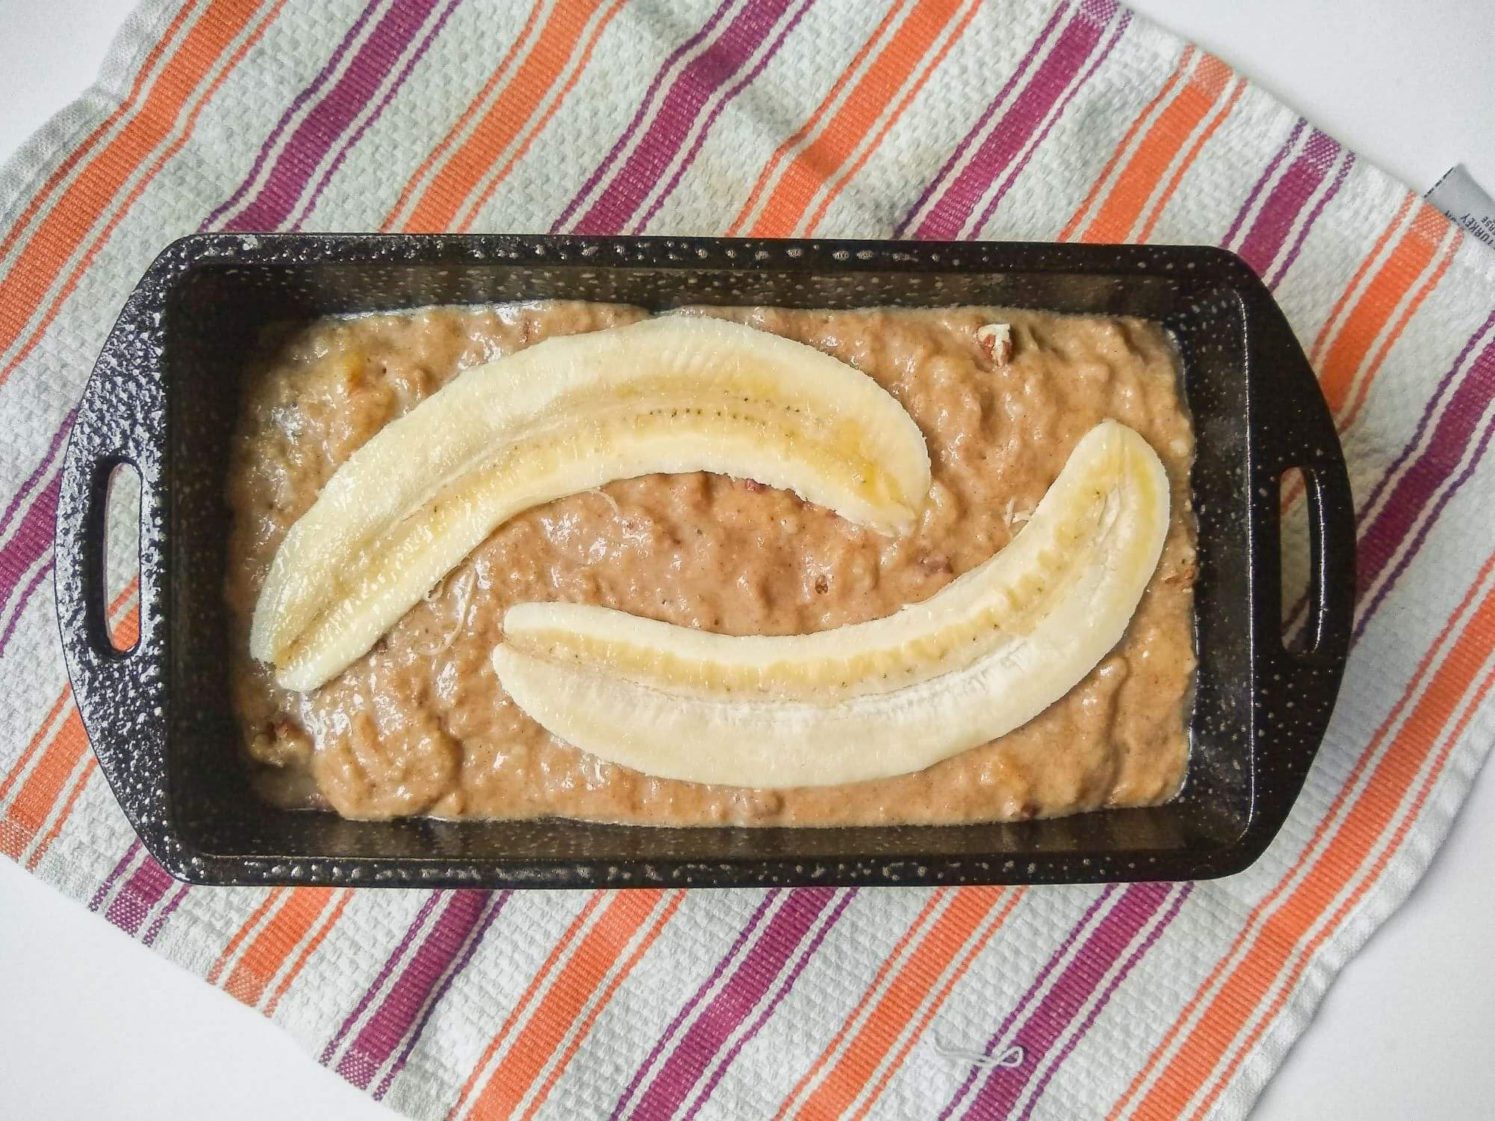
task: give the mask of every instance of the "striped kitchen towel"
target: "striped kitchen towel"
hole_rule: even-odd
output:
[[[1241,1116],[1308,1019],[1334,973],[1410,890],[1444,835],[1495,728],[1495,461],[1495,254],[1213,57],[1146,24],[1112,0],[887,0],[524,0],[150,0],[121,31],[97,84],[22,149],[0,174],[0,849],[119,927],[286,1027],[321,1064],[414,1117],[1092,1117]],[[1338,713],[1288,826],[1255,868],[1221,882],[1073,888],[517,893],[193,889],[171,881],[134,841],[89,753],[60,658],[49,575],[60,457],[73,405],[124,295],[167,240],[195,229],[564,231],[1199,242],[1235,248],[1270,282],[1316,366],[1351,460],[1360,531],[1360,598],[1354,650]],[[120,627],[134,626],[130,587],[113,602]]]

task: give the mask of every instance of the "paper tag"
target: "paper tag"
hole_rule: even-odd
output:
[[[1427,194],[1426,199],[1456,223],[1488,245],[1495,247],[1495,202],[1469,174],[1462,165],[1456,165],[1445,173]]]

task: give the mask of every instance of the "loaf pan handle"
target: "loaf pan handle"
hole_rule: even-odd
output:
[[[1284,315],[1260,284],[1246,296],[1251,391],[1252,495],[1258,532],[1252,548],[1252,563],[1259,568],[1253,615],[1258,651],[1256,709],[1258,742],[1266,754],[1259,762],[1255,828],[1261,837],[1270,837],[1288,812],[1332,716],[1351,640],[1355,594],[1355,531],[1353,498],[1343,453],[1331,414],[1314,372]],[[1307,488],[1311,569],[1306,641],[1301,649],[1286,648],[1281,621],[1281,534],[1280,481],[1284,471],[1300,469]]]
[[[1308,515],[1310,560],[1308,614],[1305,641],[1301,648],[1287,650],[1294,658],[1324,661],[1343,657],[1348,648],[1353,626],[1356,542],[1353,502],[1346,471],[1342,462],[1336,467],[1306,462],[1295,465],[1303,476]]]
[[[61,640],[73,691],[101,769],[129,819],[153,855],[174,867],[167,827],[165,634],[161,606],[168,580],[162,537],[164,496],[161,471],[166,432],[162,304],[170,276],[162,276],[171,262],[158,261],[129,299],[99,356],[73,421],[63,468],[56,523],[54,580]],[[110,637],[104,572],[108,488],[112,473],[123,463],[134,467],[140,478],[139,558],[139,638],[129,651],[116,650]]]
[[[69,564],[76,568],[75,577],[81,587],[84,612],[80,637],[89,657],[97,662],[106,664],[126,659],[138,649],[138,641],[125,650],[115,645],[108,616],[107,557],[109,497],[112,482],[119,468],[136,466],[133,460],[123,453],[101,455],[87,467],[85,510],[75,548],[64,551],[62,544],[63,524],[58,520],[58,565]]]
[[[1286,471],[1300,470],[1306,489],[1310,554],[1309,604],[1303,648],[1287,651],[1297,662],[1336,668],[1331,687],[1335,692],[1352,633],[1355,596],[1356,541],[1354,504],[1346,464],[1332,416],[1312,368],[1281,311],[1271,304],[1254,317],[1259,381],[1255,407],[1264,411],[1253,427],[1264,444],[1258,467],[1270,474],[1271,485],[1258,486],[1258,494],[1274,508],[1264,522],[1276,528],[1269,555],[1257,559],[1280,573],[1280,503],[1278,482]],[[1278,601],[1264,606],[1275,616],[1280,609],[1280,584]]]

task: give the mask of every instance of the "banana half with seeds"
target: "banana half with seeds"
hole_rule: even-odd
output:
[[[787,489],[858,524],[889,534],[910,529],[930,487],[930,462],[921,432],[897,400],[856,368],[800,343],[731,322],[704,317],[666,316],[623,327],[548,340],[465,373],[371,438],[333,474],[310,509],[291,527],[272,561],[251,623],[250,652],[273,666],[283,688],[314,690],[357,659],[434,585],[505,521],[526,509],[615,480],[655,473],[713,471]]]
[[[882,619],[797,637],[728,636],[691,630],[599,607],[569,604],[520,604],[509,609],[492,663],[503,687],[523,710],[554,735],[596,756],[654,776],[703,783],[772,788],[842,784],[915,772],[1008,732],[1030,720],[1080,682],[1122,637],[1158,562],[1169,525],[1169,483],[1160,459],[1139,433],[1108,420],[1083,437],[1032,516],[1005,549],[928,599]]]

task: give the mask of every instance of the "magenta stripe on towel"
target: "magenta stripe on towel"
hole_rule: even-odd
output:
[[[1259,275],[1266,277],[1286,245],[1294,226],[1302,212],[1341,159],[1342,150],[1338,144],[1317,129],[1312,129],[1306,141],[1288,164],[1268,193],[1253,221],[1240,238],[1237,251]],[[1295,147],[1302,121],[1283,150],[1278,153],[1258,188],[1272,177],[1286,150]],[[1254,200],[1249,200],[1236,222],[1241,222]],[[1341,167],[1338,182],[1342,181],[1349,168]],[[1309,220],[1316,219],[1319,206]]]
[[[109,921],[132,936],[139,934],[141,926],[169,889],[177,884],[154,858],[146,854],[109,904],[105,916]],[[152,932],[152,937],[160,931],[158,925]]]
[[[141,941],[148,946],[152,945],[163,928],[166,922],[179,906],[189,892],[189,884],[179,883],[165,906],[161,908],[149,927],[141,937]]]
[[[718,90],[727,85],[764,45],[789,11],[791,0],[759,0],[739,9],[709,46],[687,62],[658,105],[638,143],[624,159],[603,190],[574,222],[573,232],[589,235],[621,231],[634,217],[648,195],[665,176],[707,104]],[[771,54],[783,37],[782,32],[767,53]],[[741,83],[732,89],[729,98],[742,88]]]
[[[396,80],[389,84],[375,109],[342,143],[337,154],[321,177],[291,228],[299,230],[308,216],[315,208],[326,188],[341,168],[348,155],[372,125],[376,123],[444,27],[447,21],[463,0],[448,0],[415,50],[409,54]]]
[[[1421,449],[1429,425],[1442,406],[1446,394],[1452,389],[1456,392],[1463,386],[1468,361],[1483,337],[1495,324],[1494,313],[1466,342],[1451,367],[1441,378],[1425,405],[1411,439],[1405,444],[1389,467],[1379,478],[1366,501],[1357,507],[1362,518],[1378,508],[1378,502],[1386,487],[1402,477],[1402,469],[1410,458]],[[1385,556],[1393,555],[1414,521],[1418,510],[1404,510],[1392,512],[1391,521],[1401,527],[1379,530],[1387,521],[1385,510],[1368,524],[1359,526],[1358,548],[1364,546],[1372,529],[1383,535],[1378,551]],[[1374,584],[1362,555],[1357,562],[1361,602],[1358,606],[1354,638],[1362,634],[1384,597],[1378,593],[1368,605],[1362,598]],[[1304,594],[1290,611],[1287,625],[1290,631],[1298,625],[1308,607],[1308,597]],[[1446,457],[1446,450],[1436,449],[1436,445],[1419,455],[1418,463],[1427,455]],[[1406,555],[1397,570],[1397,575],[1416,552],[1415,548]],[[1455,491],[1468,476],[1466,471],[1455,484]],[[1426,524],[1429,529],[1435,517]],[[1419,534],[1419,543],[1426,534]]]
[[[325,1066],[331,1064],[342,1042],[360,1020],[367,1009],[383,991],[386,983],[394,972],[397,966],[402,964],[411,945],[425,926],[432,912],[445,895],[443,891],[433,891],[427,897],[393,951],[383,964],[370,985],[323,1050],[318,1061]]]
[[[689,1099],[707,1070],[736,1031],[753,1015],[828,908],[837,903],[822,931],[839,917],[853,893],[829,888],[794,889],[769,920],[761,936],[738,963],[725,983],[671,1051],[658,1075],[626,1114],[634,1118],[671,1117]],[[770,1012],[798,976],[798,970],[819,945],[819,938],[811,941],[766,1011]]]
[[[406,1057],[429,1017],[430,1011],[445,993],[453,977],[464,967],[481,937],[508,897],[475,890],[445,892],[445,907],[414,952],[403,963],[388,990],[337,1063],[336,1072],[361,1089],[367,1089],[376,1074],[405,1043],[401,1058]],[[378,1096],[382,1096],[399,1070],[392,1069],[381,1082]]]
[[[1121,890],[1115,885],[1109,885],[1099,891],[1094,900],[1051,954],[1017,1004],[1008,1012],[985,1047],[983,1054],[990,1056],[997,1043],[1027,1010],[1076,941],[1088,927],[1097,914]],[[974,1066],[957,1089],[951,1100],[939,1114],[939,1121],[946,1121],[962,1103],[976,1081],[980,1069]]]
[[[1278,285],[1297,260],[1308,235],[1329,203],[1336,195],[1347,179],[1354,165],[1355,158],[1352,152],[1340,148],[1338,162],[1329,185],[1314,203],[1312,209],[1298,231],[1285,255],[1280,256],[1279,262],[1271,274],[1264,278],[1270,287]]]
[[[60,491],[61,471],[56,471],[21,517],[18,525],[13,526],[11,539],[0,547],[0,605],[4,604],[21,583],[22,578],[53,543],[56,509]]]
[[[67,414],[58,430],[54,434],[40,463],[12,495],[0,520],[0,536],[4,535],[22,501],[30,495],[40,481],[51,469],[58,458],[66,436],[76,415],[76,408]]]
[[[264,167],[293,119],[311,99],[321,94],[323,88],[340,67],[343,59],[378,7],[381,0],[370,0],[360,12],[356,20],[343,37],[326,63],[310,83],[297,94],[261,146],[245,179],[226,200],[211,212],[199,228],[205,230],[214,229],[223,218],[243,200],[257,182]]]
[[[285,223],[306,190],[319,164],[352,124],[392,68],[408,48],[436,7],[439,0],[399,0],[384,12],[366,39],[359,45],[343,71],[320,100],[295,127],[265,175],[263,184],[250,202],[221,223],[223,230],[273,230]],[[357,34],[351,30],[344,43]]]
[[[1049,113],[1037,136],[1004,175],[995,190],[991,191],[978,217],[970,224],[971,236],[977,236],[989,221],[997,208],[1027,167],[1031,160],[1081,89],[1085,87],[1108,57],[1131,23],[1131,11],[1123,11],[1115,22],[1110,37],[1093,57],[1085,72],[1067,91],[1055,110]]]
[[[143,844],[136,839],[131,841],[126,851],[89,901],[88,909],[95,912],[103,905],[115,884],[140,855],[143,851]]]
[[[587,178],[578,194],[568,203],[552,227],[553,232],[563,231],[581,206],[604,176],[610,174],[614,165],[649,115],[662,84],[673,72],[680,59],[694,52],[713,32],[738,0],[723,0],[700,29],[668,55],[651,80],[638,109],[625,130],[609,151],[603,161]],[[603,232],[616,234],[616,228]]]
[[[1022,82],[1037,56],[1046,45],[1068,10],[1064,5],[1056,5],[1047,22],[993,100],[989,102],[974,125],[956,147],[935,176],[923,189],[912,207],[895,228],[895,236],[904,236],[910,223],[922,210],[931,197],[942,188],[953,168],[959,164],[966,152],[981,134],[995,113],[1006,104],[1013,91]]]
[[[838,920],[856,893],[855,888],[843,894],[828,918],[812,936],[785,977],[763,1006],[751,1026],[737,1038],[724,1058],[718,1063],[707,1084],[686,1113],[683,1121],[691,1121],[707,1102],[740,1054],[775,1013],[825,939],[830,929]]]
[[[676,165],[669,182],[650,205],[649,209],[638,222],[636,232],[642,231],[674,191],[686,172],[693,163],[719,117],[726,108],[746,87],[754,82],[778,52],[784,41],[794,30],[814,0],[800,0],[775,37],[772,43],[749,72],[735,83],[716,103],[703,127],[698,131],[690,149]]]
[[[76,414],[74,410],[69,412],[52,438],[41,462],[13,495],[0,519],[0,539],[9,534],[10,538],[0,549],[0,616],[9,605],[9,621],[0,637],[0,654],[4,651],[22,613],[51,565],[38,566],[29,579],[25,575],[34,568],[53,543],[57,503],[60,492],[60,459],[66,436]],[[49,472],[52,476],[42,485]]]
[[[1283,162],[1294,149],[1306,126],[1306,121],[1300,117],[1296,122],[1287,139],[1272,157],[1262,174],[1253,185],[1241,207],[1220,243],[1223,247],[1234,248],[1243,223],[1263,191],[1276,175]]]
[[[453,963],[449,966],[434,992],[427,998],[413,1029],[409,1031],[397,1057],[373,1092],[375,1100],[381,1100],[405,1066],[414,1048],[419,1041],[431,1017],[457,977],[464,971],[497,915],[511,896],[511,892],[505,891],[501,893],[489,893],[489,900],[474,929],[463,945]]]
[[[729,966],[734,964],[743,947],[758,927],[770,906],[781,892],[777,889],[766,892],[745,925],[739,932],[726,953],[718,961],[710,974],[690,998],[678,1011],[629,1082],[610,1116],[610,1121],[615,1121],[629,1104],[640,1083],[653,1068],[673,1040],[681,1025],[695,1010],[718,982]]]
[[[1148,953],[1171,923],[1192,891],[1192,882],[1174,887],[1172,900],[1166,912],[1154,927],[1135,948],[1111,979],[1077,1031],[1066,1041],[1059,1053],[1041,1076],[1031,1098],[1020,1115],[1024,1119],[1029,1118],[1051,1081],[1092,1027],[1114,994],[1139,960]]]
[[[937,201],[911,232],[921,239],[948,240],[956,237],[997,178],[1009,169],[1100,45],[1105,30],[1119,10],[1114,0],[1086,0],[1072,11],[1049,52],[998,116],[998,110],[1010,97],[1011,82],[1000,92],[898,229],[901,236],[930,197],[938,192]],[[1042,37],[1016,72],[1021,74],[1041,48]],[[965,153],[984,130],[987,134],[968,161]],[[947,176],[963,162],[964,166],[947,182]]]
[[[1457,362],[1444,381],[1457,378],[1453,393],[1421,455],[1404,471],[1400,471],[1411,450],[1403,451],[1371,497],[1373,504],[1392,477],[1397,481],[1375,520],[1361,534],[1357,563],[1358,582],[1362,597],[1375,587],[1373,598],[1362,606],[1355,633],[1357,637],[1411,561],[1449,501],[1478,466],[1493,436],[1489,422],[1480,432],[1478,425],[1495,400],[1495,337],[1491,337],[1465,368],[1464,361]],[[1420,519],[1414,538],[1384,581],[1382,575]],[[1452,478],[1473,441],[1477,441],[1468,463],[1456,478]],[[1475,337],[1488,332],[1495,323],[1494,314]],[[1418,429],[1420,435],[1434,406],[1430,405]]]
[[[1164,905],[1174,886],[1166,883],[1134,884],[1123,891],[1100,921],[1095,923],[1056,979],[1010,1037],[1012,1045],[1021,1048],[1022,1058],[1017,1067],[988,1070],[967,1111],[980,1118],[1006,1116],[1042,1060],[1124,956],[1136,937]],[[1011,1025],[995,1032],[983,1050],[990,1055]],[[1132,957],[1129,968],[1140,954]]]
[[[0,653],[3,653],[17,627],[25,606],[42,583],[53,566],[50,562],[38,566],[30,579],[17,595],[14,608],[9,615],[9,620],[0,636]],[[3,613],[3,604],[0,604],[0,613]]]

